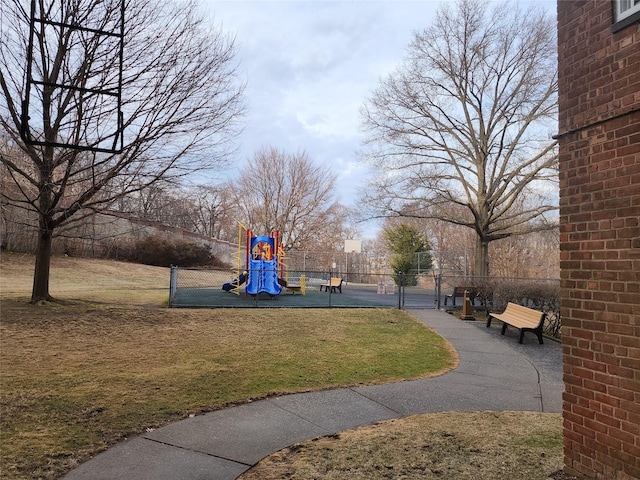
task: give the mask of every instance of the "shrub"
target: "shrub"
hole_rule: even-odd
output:
[[[395,272],[393,278],[396,285],[401,286],[416,286],[418,282],[417,281],[417,276],[415,275],[405,273],[401,270],[397,270],[395,266],[391,265]]]
[[[134,262],[150,265],[167,267],[173,265],[177,265],[185,267],[202,266],[209,266],[220,263],[214,257],[207,246],[194,243],[181,241],[175,242],[162,238],[153,236],[149,236],[141,240],[136,241],[128,248],[121,252],[123,259]]]
[[[560,287],[559,282],[535,279],[477,278],[472,281],[473,286],[477,292],[476,297],[489,315],[491,311],[503,311],[509,301],[518,304],[542,311],[546,314],[545,333],[560,339],[561,331],[560,300]]]

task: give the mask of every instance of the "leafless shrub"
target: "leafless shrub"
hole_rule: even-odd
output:
[[[553,337],[560,338],[561,330],[560,301],[560,286],[558,281],[539,279],[521,279],[486,277],[477,278],[472,279],[471,283],[476,293],[476,298],[488,314],[492,311],[502,311],[509,302],[518,304],[544,312],[546,316],[544,331]]]

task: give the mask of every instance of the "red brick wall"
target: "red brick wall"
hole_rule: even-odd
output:
[[[640,479],[640,25],[636,23],[617,33],[612,33],[612,4],[608,0],[568,1],[558,0],[560,195],[562,306],[565,392],[564,397],[564,436],[565,470],[569,473],[595,479]]]

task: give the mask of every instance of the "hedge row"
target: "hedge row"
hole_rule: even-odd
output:
[[[499,311],[503,311],[509,301],[514,303],[545,312],[546,316],[545,327],[545,333],[560,339],[561,331],[560,298],[560,282],[553,282],[537,279],[516,279],[484,278],[470,280],[471,286],[476,292],[476,297],[485,309],[487,313]]]
[[[150,236],[126,245],[120,245],[118,249],[118,259],[142,264],[166,267],[173,265],[177,265],[183,267],[202,267],[206,266],[223,267],[227,267],[224,263],[215,258],[212,254],[208,246],[191,242],[179,241],[173,241],[158,237]]]

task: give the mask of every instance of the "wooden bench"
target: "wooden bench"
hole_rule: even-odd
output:
[[[518,328],[520,332],[519,339],[519,343],[523,343],[524,332],[529,331],[535,333],[537,336],[540,344],[543,344],[543,326],[546,315],[542,312],[509,302],[503,313],[489,313],[486,326],[488,329],[491,324],[492,318],[496,318],[502,322],[502,329],[501,334],[504,335],[508,325]]]
[[[329,282],[324,284],[320,285],[320,291],[322,291],[324,287],[327,292],[331,291],[332,292],[336,292],[337,289],[340,293],[342,293],[341,288],[343,281],[343,279],[338,277],[332,277]]]
[[[476,292],[473,288],[461,286],[457,286],[453,288],[453,293],[445,296],[445,307],[447,304],[448,299],[452,298],[452,304],[455,308],[456,304],[456,298],[464,298],[464,292],[469,290],[469,298],[472,304],[475,305],[475,300]]]
[[[300,284],[293,284],[287,283],[286,287],[287,291],[291,292],[294,296],[296,292],[300,292],[303,296],[306,294],[306,277],[305,275],[301,275],[299,280]]]

